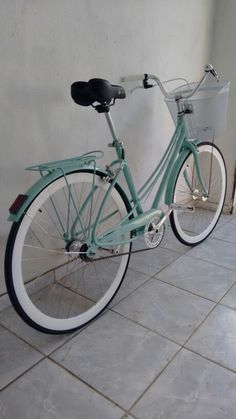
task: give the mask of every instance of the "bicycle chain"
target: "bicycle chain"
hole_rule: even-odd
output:
[[[145,251],[148,251],[156,249],[156,247],[154,248],[145,248],[136,250],[129,252],[122,253],[118,254],[114,254],[109,256],[99,257],[101,258],[96,258],[92,260],[91,261],[91,262],[100,261],[98,260],[103,260],[107,259],[114,258],[126,255],[137,253]]]

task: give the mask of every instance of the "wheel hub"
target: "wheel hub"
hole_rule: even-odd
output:
[[[73,241],[67,244],[66,249],[69,252],[76,252],[74,253],[78,252],[79,254],[82,243],[78,240],[73,240]]]
[[[205,196],[201,193],[200,192],[198,189],[195,189],[193,192],[193,196],[192,194],[193,200],[202,200],[204,203],[208,198],[208,196]]]
[[[93,261],[93,259],[92,255],[90,256],[88,245],[85,243],[83,244],[82,245],[80,249],[80,258],[85,262],[89,262]]]
[[[72,241],[66,245],[66,249],[69,254],[70,255],[74,257],[76,256],[81,258],[82,260],[86,262],[93,261],[92,253],[90,257],[88,245],[86,243],[82,243],[78,240],[74,240]]]

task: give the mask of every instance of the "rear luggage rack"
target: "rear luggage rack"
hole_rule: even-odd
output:
[[[98,159],[102,158],[104,154],[102,151],[96,150],[84,154],[80,156],[66,159],[62,160],[49,162],[27,167],[26,170],[34,171],[38,171],[41,173],[46,171],[50,173],[51,172],[58,169],[62,169],[61,170],[69,168],[71,166],[73,166],[73,168],[79,167],[83,165],[89,165]]]

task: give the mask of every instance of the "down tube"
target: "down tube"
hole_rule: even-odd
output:
[[[174,134],[174,142],[176,142],[176,144],[169,159],[170,159],[168,163],[167,167],[165,171],[159,188],[153,202],[152,207],[152,208],[157,209],[159,206],[161,198],[165,190],[169,180],[169,177],[175,164],[176,160],[178,156],[182,145],[186,137],[186,130],[185,123],[183,117],[179,117],[178,122],[175,133]]]
[[[124,240],[120,240],[116,242],[106,242],[101,241],[102,239],[96,237],[96,230],[99,223],[101,219],[103,209],[108,196],[111,190],[117,182],[117,179],[121,172],[123,171],[125,179],[127,183],[128,188],[131,195],[132,201],[134,204],[133,210],[131,210],[130,214],[136,211],[138,215],[143,215],[143,210],[140,203],[133,181],[127,162],[123,161],[120,168],[117,172],[104,196],[103,201],[99,209],[95,223],[92,229],[92,242],[97,246],[105,245],[107,246],[113,244],[121,244],[130,243],[133,239]],[[126,218],[121,222],[120,227],[117,231],[115,230],[112,232],[119,235],[121,229],[122,229],[121,225]],[[126,226],[124,231],[130,231],[126,230]],[[118,226],[115,226],[117,230]],[[106,233],[109,234],[109,232]],[[123,227],[124,229],[124,224]]]

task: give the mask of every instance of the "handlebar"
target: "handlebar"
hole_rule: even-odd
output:
[[[144,74],[140,75],[134,75],[123,77],[122,77],[121,81],[124,82],[141,81],[142,79],[143,84],[143,88],[147,89],[153,87],[154,85],[148,83],[148,80],[154,80],[159,87],[164,96],[168,99],[173,99],[173,93],[170,93],[166,91],[161,81],[157,76],[149,74]],[[197,85],[191,92],[186,95],[178,95],[177,99],[185,98],[189,98],[193,96],[199,89],[201,86],[205,81],[209,75],[211,75],[215,77],[217,81],[219,81],[219,77],[215,70],[211,64],[207,64],[204,69],[204,74]]]

